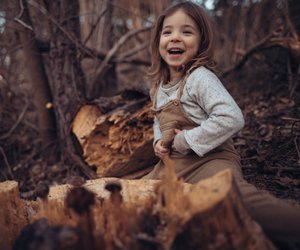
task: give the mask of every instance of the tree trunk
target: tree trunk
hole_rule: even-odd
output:
[[[31,225],[31,234],[29,228],[20,235],[19,242],[26,239],[29,244],[36,242],[35,234],[39,235],[39,243],[56,242],[55,249],[60,249],[67,244],[71,247],[75,240],[86,241],[85,236],[91,237],[85,245],[93,245],[92,249],[203,249],[212,249],[216,250],[231,249],[261,249],[268,250],[275,249],[272,244],[264,235],[259,225],[252,221],[244,207],[239,193],[236,188],[229,170],[225,170],[208,179],[202,181],[195,185],[185,184],[172,177],[174,173],[167,176],[161,181],[145,180],[119,180],[115,178],[104,178],[87,182],[83,188],[76,188],[70,191],[70,186],[64,185],[51,188],[48,196],[43,200],[28,202],[20,201],[15,185],[5,182],[0,185],[0,202],[6,206],[0,206],[0,214],[8,214],[7,208],[14,202],[17,206],[15,211],[19,211],[18,216],[14,218],[15,225],[8,223],[0,224],[0,229],[5,239],[15,239],[17,231],[11,229],[16,225],[24,225],[24,219],[29,223],[39,218],[47,218],[50,224],[67,225],[85,230],[71,241],[63,238],[69,235],[60,234],[58,227],[49,234],[42,234],[33,230],[36,225]],[[80,190],[84,191],[88,197],[89,192],[97,194],[97,199],[92,207],[84,212],[77,209],[82,207],[83,196],[73,195]],[[9,191],[11,196],[3,201],[4,195]],[[25,213],[23,206],[32,213]],[[59,240],[53,241],[53,239],[59,239],[64,244],[60,245]],[[68,209],[65,204],[73,208]],[[26,244],[24,240],[22,247]],[[11,240],[7,245],[12,244]]]
[[[20,30],[18,33],[20,38],[24,53],[25,58],[29,60],[29,58],[31,62],[26,64],[28,69],[28,75],[32,82],[32,87],[35,105],[37,109],[38,119],[38,125],[42,143],[43,146],[47,146],[55,140],[55,119],[52,106],[51,105],[52,101],[51,94],[48,81],[44,67],[43,60],[38,48],[37,43],[34,32],[22,25],[19,25]],[[27,4],[25,0],[22,0],[23,8],[23,13],[21,19],[24,23],[32,27],[32,22],[28,10]]]
[[[71,123],[75,115],[79,108],[85,100],[85,93],[84,89],[85,83],[85,79],[80,64],[78,51],[76,45],[80,35],[79,29],[80,27],[78,15],[79,13],[79,5],[78,1],[68,0],[65,1],[56,0],[52,1],[48,1],[47,6],[51,17],[57,21],[51,23],[51,30],[50,51],[47,60],[47,73],[49,78],[53,99],[54,108],[56,117],[58,131],[57,132],[62,160],[65,156],[68,159],[69,152],[76,152],[70,129]]]

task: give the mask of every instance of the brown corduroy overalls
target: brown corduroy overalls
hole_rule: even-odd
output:
[[[193,152],[187,155],[183,155],[176,151],[171,151],[169,158],[173,163],[177,176],[185,182],[194,184],[201,180],[212,176],[218,172],[225,169],[231,169],[236,183],[242,195],[242,198],[247,209],[252,218],[258,222],[263,228],[267,235],[274,240],[286,242],[292,241],[300,243],[300,209],[299,209],[276,198],[266,191],[259,190],[254,186],[245,181],[242,174],[239,156],[234,148],[232,140],[230,139],[215,149],[207,153],[202,158]],[[180,99],[182,94],[185,83],[185,80],[179,88],[177,93],[177,98],[157,109],[155,108],[157,95],[157,88],[154,93],[153,100],[153,110],[159,122],[163,141],[166,146],[170,147],[175,136],[174,129],[190,129],[199,126],[194,121],[189,118],[183,109]],[[152,171],[142,178],[146,179],[159,179],[165,168],[162,159],[155,166]]]

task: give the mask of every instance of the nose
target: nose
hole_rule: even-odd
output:
[[[180,41],[180,33],[179,32],[175,32],[175,30],[172,34],[171,39],[172,42],[176,42]]]

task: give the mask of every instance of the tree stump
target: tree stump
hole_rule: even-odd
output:
[[[160,181],[150,180],[121,180],[117,178],[105,178],[89,181],[82,187],[73,187],[69,185],[58,186],[50,189],[47,199],[28,202],[19,199],[15,188],[8,186],[9,191],[1,185],[0,195],[8,191],[11,195],[10,201],[15,200],[17,214],[14,225],[10,223],[5,224],[5,230],[1,222],[1,230],[3,239],[15,239],[19,230],[14,230],[16,224],[20,228],[24,225],[24,221],[29,223],[44,217],[48,219],[49,225],[42,228],[53,227],[53,223],[74,228],[73,232],[83,232],[75,237],[82,248],[97,249],[212,249],[275,249],[272,244],[265,236],[259,225],[251,219],[244,207],[229,170],[225,170],[208,179],[202,181],[195,185],[187,184],[176,179],[172,174]],[[86,210],[77,210],[82,206],[82,202],[88,195],[74,195],[74,190],[86,193],[95,194],[95,199]],[[0,208],[0,215],[9,213],[9,207],[12,203],[8,201],[2,196],[1,204],[8,204]],[[37,239],[32,236],[26,236],[26,229],[17,239],[17,244],[25,237],[28,243]],[[64,242],[64,246],[73,247],[74,241],[68,241],[62,238],[64,234],[57,238]],[[56,240],[56,249],[61,249],[62,245]],[[45,234],[55,238],[53,229],[49,235],[45,230]],[[37,224],[30,224],[31,228]]]
[[[1,203],[0,212],[0,249],[5,250],[11,249],[12,244],[16,237],[20,232],[23,227],[28,223],[25,217],[25,210],[24,203],[20,200],[19,195],[18,186],[17,182],[13,181],[7,181],[5,182],[0,182],[0,205]]]

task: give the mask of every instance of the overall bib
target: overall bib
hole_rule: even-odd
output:
[[[287,242],[291,241],[300,243],[300,210],[295,207],[276,198],[266,191],[260,190],[243,179],[240,162],[240,158],[234,147],[232,140],[230,139],[218,147],[201,157],[192,151],[187,155],[183,155],[176,151],[171,150],[169,158],[173,165],[178,178],[188,183],[195,184],[201,180],[212,176],[218,172],[227,169],[231,170],[235,181],[240,192],[245,206],[252,218],[258,222],[269,237],[276,241],[280,241]],[[178,90],[176,99],[171,101],[159,108],[155,108],[157,95],[157,88],[153,98],[153,110],[159,122],[162,135],[162,140],[169,149],[175,136],[174,129],[191,129],[199,125],[189,118],[183,109],[180,100],[185,83],[183,81]],[[164,163],[161,159],[154,167],[152,171],[142,178],[144,179],[159,179],[165,169]]]
[[[189,183],[196,183],[202,179],[209,177],[220,171],[229,167],[234,169],[237,174],[241,176],[240,159],[234,147],[231,139],[230,139],[215,149],[209,152],[202,157],[200,157],[192,151],[187,155],[183,155],[176,151],[171,151],[169,158],[173,163],[177,177]],[[175,135],[174,130],[176,128],[181,130],[185,129],[188,130],[198,126],[194,121],[189,118],[183,109],[180,99],[185,85],[184,81],[180,86],[177,92],[177,98],[157,109],[155,107],[157,95],[157,89],[154,96],[152,109],[159,121],[160,127],[162,134],[162,139],[166,147],[170,148]],[[164,165],[163,161],[159,161],[159,162],[150,173],[143,178],[158,179],[164,170]]]

